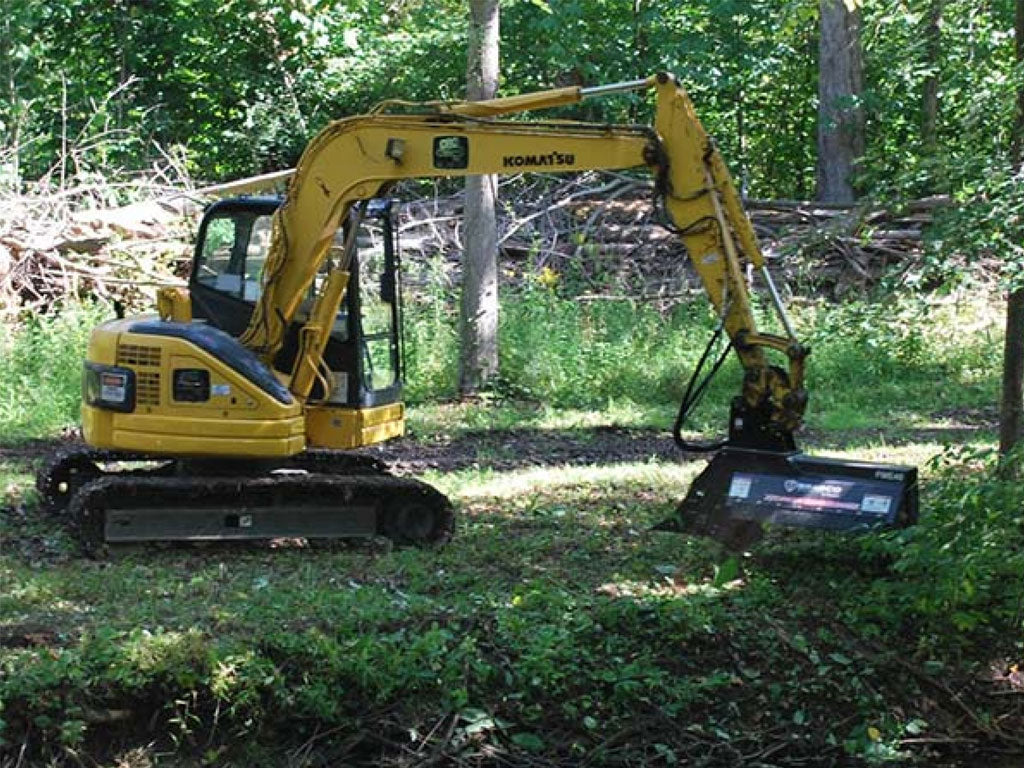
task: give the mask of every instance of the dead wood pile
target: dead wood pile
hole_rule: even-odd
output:
[[[115,208],[102,208],[112,191],[98,186],[20,195],[0,193],[0,320],[48,308],[68,298],[114,300],[136,309],[150,306],[156,285],[182,282],[187,276],[201,193],[235,193],[253,188],[247,181],[195,191],[153,189],[151,201]],[[501,183],[499,222],[503,279],[513,281],[537,280],[581,299],[633,298],[668,299],[693,291],[697,283],[681,246],[670,232],[657,224],[648,184],[623,175],[590,173],[571,178],[514,178]],[[938,200],[911,202],[900,213],[790,201],[750,201],[747,205],[767,257],[780,281],[794,292],[810,291],[838,297],[874,284],[889,268],[910,268],[920,257],[924,229]],[[411,289],[440,281],[449,288],[457,286],[463,200],[460,192],[412,195],[412,187],[397,192],[404,201],[399,214],[400,243]]]
[[[79,187],[60,191],[16,195],[0,193],[0,320],[28,312],[44,311],[62,301],[93,299],[121,302],[131,306],[148,303],[156,285],[181,282],[188,259],[189,221],[182,217],[183,207],[165,200],[97,210],[89,207],[109,199],[110,188]]]
[[[571,295],[587,300],[618,298],[669,299],[700,289],[679,239],[659,223],[649,184],[627,177],[608,174],[585,174],[563,183],[503,184],[499,197],[502,207],[499,223],[502,262],[507,275],[563,286]],[[910,202],[898,213],[879,209],[784,200],[748,200],[745,204],[775,278],[792,293],[809,293],[838,298],[870,288],[891,270],[909,270],[921,262],[924,229],[931,223],[934,209],[947,203],[942,197]],[[401,233],[406,262],[427,264],[444,254],[451,286],[457,285],[458,256],[461,251],[461,195],[422,197],[405,206]]]

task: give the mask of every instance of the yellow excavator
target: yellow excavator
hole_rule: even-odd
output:
[[[291,179],[285,199],[244,197],[221,201],[208,209],[201,224],[188,288],[164,288],[158,295],[158,315],[116,319],[93,329],[84,366],[82,417],[86,446],[56,455],[37,479],[45,503],[72,516],[89,547],[152,540],[319,538],[384,535],[398,542],[437,544],[453,535],[454,511],[443,493],[415,479],[394,476],[377,460],[350,450],[403,435],[400,274],[387,191],[399,179],[647,167],[654,178],[654,206],[685,247],[728,342],[724,355],[712,362],[710,344],[689,385],[673,432],[683,450],[714,451],[714,458],[693,484],[675,519],[675,528],[723,536],[766,523],[843,530],[911,524],[917,516],[915,468],[814,458],[798,452],[793,436],[805,412],[804,369],[809,350],[797,340],[726,165],[675,77],[664,73],[641,80],[596,87],[571,87],[479,102],[384,102],[365,115],[334,121],[309,143]],[[682,436],[683,420],[730,349],[743,367],[742,391],[732,402],[728,438],[716,444],[694,444]],[[619,92],[653,90],[657,109],[653,124],[641,127],[507,117]],[[748,268],[762,278],[783,334],[758,330],[747,282]],[[359,235],[372,224],[373,243]]]

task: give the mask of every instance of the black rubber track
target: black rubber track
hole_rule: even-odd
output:
[[[450,540],[454,530],[454,509],[442,492],[419,480],[390,476],[384,463],[374,458],[335,451],[310,451],[280,461],[170,460],[165,456],[96,450],[81,447],[59,451],[37,476],[37,486],[49,511],[68,515],[88,553],[101,556],[107,547],[102,533],[107,509],[130,510],[136,507],[173,509],[184,504],[218,505],[253,511],[272,504],[277,511],[295,503],[299,515],[302,502],[336,503],[342,516],[346,504],[372,505],[377,511],[377,533],[399,544],[437,546]],[[103,464],[158,462],[155,466],[107,471]]]

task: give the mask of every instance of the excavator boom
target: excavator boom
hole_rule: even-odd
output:
[[[671,75],[662,74],[647,79],[589,89],[568,88],[489,101],[447,105],[386,102],[369,114],[331,123],[308,146],[292,176],[285,204],[278,210],[260,298],[242,342],[267,360],[273,360],[312,280],[322,266],[335,233],[357,201],[374,198],[399,179],[532,172],[576,172],[594,169],[624,169],[647,166],[655,177],[656,195],[670,226],[679,236],[748,374],[744,395],[751,407],[770,401],[773,425],[790,432],[800,424],[806,397],[802,390],[804,350],[797,341],[772,284],[751,225],[722,158],[697,117],[687,93]],[[656,94],[656,114],[653,126],[598,125],[561,121],[534,122],[497,120],[493,117],[563,104],[618,91],[652,88]],[[743,272],[747,262],[767,277],[786,335],[782,337],[757,331]],[[789,358],[786,372],[768,365],[764,351],[780,351]],[[411,114],[386,111],[400,107],[421,110]],[[348,266],[342,262],[333,268],[343,272]],[[293,387],[300,399],[307,394]]]

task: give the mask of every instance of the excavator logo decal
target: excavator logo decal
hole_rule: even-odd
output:
[[[503,167],[507,168],[511,167],[534,166],[563,166],[575,164],[575,155],[556,152],[552,152],[547,154],[533,155],[507,155],[503,157]]]
[[[828,498],[841,498],[849,487],[849,483],[833,482],[824,482],[820,483],[804,482],[792,479],[786,479],[783,484],[784,488],[787,493],[803,496],[822,496]]]

